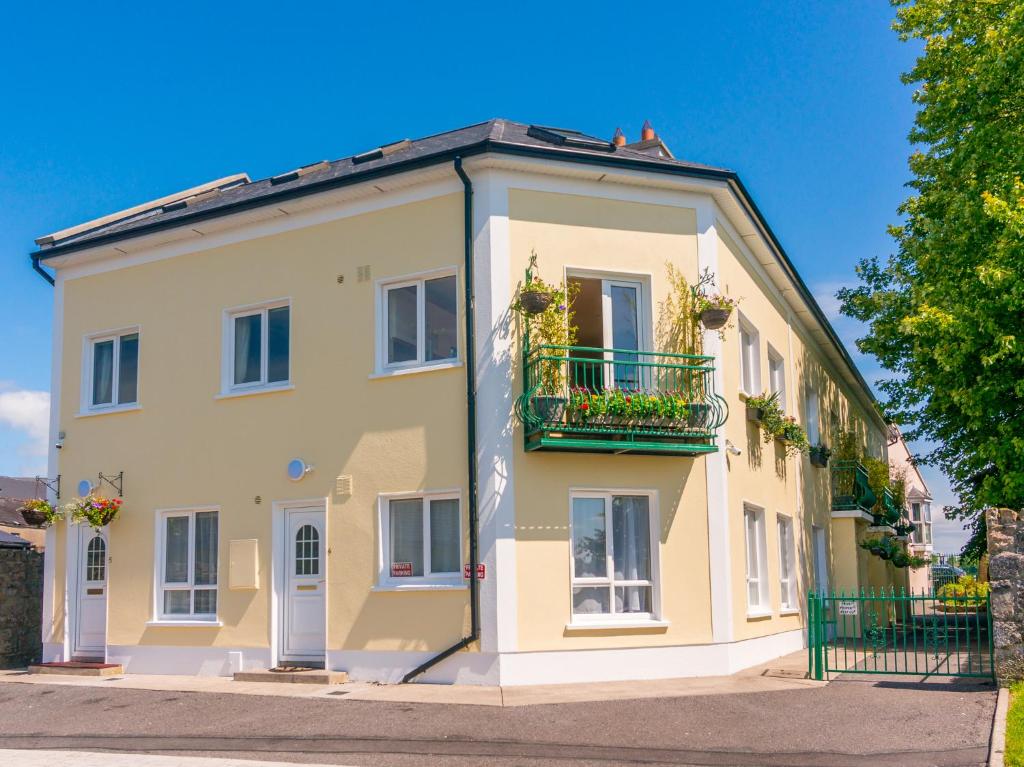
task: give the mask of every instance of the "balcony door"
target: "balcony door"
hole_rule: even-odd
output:
[[[645,385],[642,369],[637,363],[641,358],[637,353],[650,348],[646,330],[648,313],[645,303],[645,285],[641,281],[602,277],[570,276],[570,281],[577,283],[579,291],[574,305],[579,345],[604,350],[579,355],[603,361],[600,365],[587,366],[585,371],[575,371],[575,384],[594,390],[613,387],[622,389],[635,390]]]

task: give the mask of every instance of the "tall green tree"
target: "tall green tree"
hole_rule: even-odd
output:
[[[984,550],[984,508],[992,506],[1024,507],[1024,158],[1024,0],[892,0],[897,14],[893,26],[903,42],[924,41],[924,51],[902,81],[916,86],[913,98],[919,109],[909,139],[917,148],[909,158],[912,194],[899,208],[904,223],[889,228],[898,250],[884,262],[872,258],[859,263],[860,286],[839,291],[844,314],[868,323],[868,335],[857,342],[863,352],[872,354],[895,376],[880,384],[887,414],[904,426],[907,438],[929,440],[939,446],[921,459],[944,469],[959,497],[959,506],[946,508],[946,516],[968,522],[974,533],[963,553],[976,554]]]

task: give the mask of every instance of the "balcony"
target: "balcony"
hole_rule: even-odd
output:
[[[858,460],[838,460],[832,462],[831,475],[831,481],[832,511],[860,511],[870,515],[877,501],[877,497],[869,485],[867,470]]]
[[[539,345],[524,354],[524,391],[517,401],[515,409],[524,427],[525,450],[681,455],[694,456],[716,451],[715,434],[728,415],[727,403],[714,390],[713,357],[580,346]]]

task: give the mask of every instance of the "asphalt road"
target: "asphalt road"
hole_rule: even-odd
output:
[[[996,696],[993,686],[963,682],[919,684],[900,680],[836,681],[827,686],[777,692],[514,707],[436,705],[200,693],[178,693],[14,683],[0,685],[0,747],[90,750],[244,758],[311,763],[401,767],[417,766],[498,767],[645,765],[778,765],[843,767],[847,765],[984,765]]]

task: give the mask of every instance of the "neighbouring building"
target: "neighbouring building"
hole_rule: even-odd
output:
[[[933,556],[931,493],[902,436],[897,429],[893,426],[889,449],[890,464],[898,471],[905,471],[907,512],[914,529],[910,534],[908,544],[908,552],[930,562]],[[929,566],[908,570],[907,587],[915,593],[930,591],[932,586]]]
[[[41,238],[32,263],[54,286],[53,401],[50,479],[60,476],[63,493],[121,494],[121,515],[101,531],[61,522],[48,529],[43,630],[46,660],[100,656],[133,672],[225,674],[283,663],[323,664],[359,679],[518,684],[726,674],[804,647],[807,590],[891,585],[898,576],[857,545],[875,521],[861,466],[821,468],[769,441],[746,415],[746,399],[769,389],[815,443],[830,444],[839,430],[855,431],[867,455],[887,459],[887,429],[866,384],[735,172],[676,159],[648,125],[638,143],[498,119],[253,181],[242,173]],[[537,277],[572,286],[578,339],[571,349],[524,345],[524,321],[512,311],[534,252]],[[712,290],[741,300],[728,327],[697,334],[704,354],[679,351],[680,295],[670,267],[694,286],[707,273]]]
[[[20,509],[26,500],[45,497],[46,487],[34,478],[0,476],[0,532],[12,537],[10,543],[16,543],[17,539],[23,540],[36,549],[42,550],[45,544],[45,533],[43,529],[27,524],[21,514]]]

